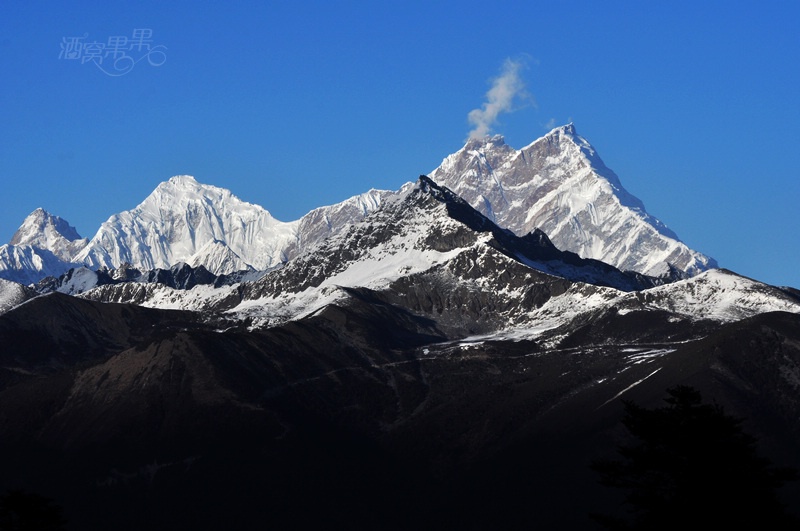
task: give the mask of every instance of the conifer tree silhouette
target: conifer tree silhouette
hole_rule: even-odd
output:
[[[666,406],[652,410],[643,408],[630,401],[624,401],[625,413],[622,422],[635,439],[635,443],[618,448],[622,459],[596,462],[591,467],[601,474],[601,484],[626,490],[626,501],[632,517],[631,521],[603,515],[591,515],[594,519],[610,529],[635,529],[660,530],[685,528],[698,529],[720,529],[728,525],[746,529],[798,529],[798,521],[787,515],[777,496],[776,489],[787,481],[797,479],[796,470],[773,467],[769,460],[758,457],[755,439],[741,430],[742,420],[725,414],[720,405],[703,404],[701,394],[689,386],[678,386],[667,390]]]

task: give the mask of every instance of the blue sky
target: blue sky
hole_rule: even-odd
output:
[[[491,132],[503,134],[509,144],[519,149],[547,132],[550,126],[572,121],[631,192],[693,248],[715,257],[722,266],[769,283],[800,287],[800,30],[800,2],[593,2],[556,0],[524,2],[234,2],[51,2],[6,0],[0,4],[0,180],[3,200],[0,212],[0,243],[6,243],[27,214],[39,206],[66,219],[88,238],[112,214],[135,207],[161,182],[176,174],[192,174],[200,181],[227,188],[244,200],[262,205],[279,219],[289,222],[317,206],[335,203],[371,188],[395,189],[438,166],[443,158],[461,147],[471,127],[466,115],[480,105],[507,57],[527,64],[520,72],[531,98],[500,117]],[[76,37],[107,44],[109,37],[132,37],[134,29],[151,29],[150,45],[165,47],[160,67],[141,60],[126,74],[111,77],[91,64],[59,57],[63,40]]]

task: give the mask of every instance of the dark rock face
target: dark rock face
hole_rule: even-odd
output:
[[[127,264],[118,269],[112,270],[102,268],[96,271],[89,271],[83,267],[84,274],[95,276],[94,283],[90,285],[89,289],[98,286],[113,286],[132,283],[147,284],[159,284],[175,289],[187,290],[199,285],[210,285],[219,286],[232,284],[238,281],[238,276],[234,274],[228,275],[214,275],[201,265],[194,268],[183,262],[168,269],[155,269],[143,272]],[[77,270],[73,268],[58,277],[47,277],[36,283],[35,288],[38,293],[50,293],[56,291],[62,291],[65,286],[69,286]],[[130,299],[129,302],[141,303],[143,300]],[[82,293],[84,289],[78,289],[74,294]]]

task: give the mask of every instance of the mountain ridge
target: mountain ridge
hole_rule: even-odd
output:
[[[557,128],[518,151],[506,145],[501,136],[468,140],[462,149],[444,159],[442,164],[429,175],[434,181],[449,188],[499,225],[523,235],[538,228],[544,232],[558,248],[610,263],[618,268],[661,277],[690,276],[717,264],[713,260],[687,248],[664,224],[646,213],[640,201],[623,189],[617,176],[603,164],[593,147],[569,125]],[[25,283],[35,282],[48,275],[56,276],[77,265],[115,268],[127,263],[141,269],[168,268],[180,262],[204,266],[220,275],[246,269],[263,270],[286,261],[381,207],[383,202],[414,184],[409,182],[397,191],[371,190],[336,204],[317,208],[294,222],[278,222],[264,208],[240,200],[227,190],[199,183],[191,176],[176,176],[158,186],[142,203],[133,209],[111,216],[80,250],[64,253],[47,239],[31,236],[41,247],[24,248],[24,252],[7,245],[0,249],[0,277]],[[60,264],[38,250],[51,252],[64,262]]]
[[[382,209],[272,271],[231,277],[216,276],[201,267],[196,271],[188,265],[147,272],[104,273],[95,279],[87,269],[83,275],[67,275],[57,282],[42,284],[42,289],[76,294],[97,301],[128,302],[159,308],[191,309],[249,322],[251,327],[260,328],[294,320],[344,298],[350,289],[368,289],[389,301],[441,320],[448,316],[450,322],[483,320],[481,334],[516,326],[533,330],[534,335],[557,328],[582,314],[611,311],[624,315],[637,312],[668,311],[677,319],[731,321],[770,311],[800,312],[800,298],[790,291],[781,290],[723,270],[711,270],[683,280],[667,283],[662,279],[621,271],[604,263],[557,249],[541,230],[522,237],[498,226],[448,189],[421,175],[416,186],[388,199]],[[460,315],[460,306],[472,304],[484,309]],[[529,285],[550,286],[532,291]]]

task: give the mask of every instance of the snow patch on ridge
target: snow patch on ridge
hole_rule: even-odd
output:
[[[622,308],[640,305],[649,308],[656,308],[697,319],[707,319],[723,322],[736,321],[762,313],[777,311],[800,313],[800,302],[788,296],[781,290],[723,269],[718,269],[705,272],[692,278],[634,293],[623,294],[616,303]]]

